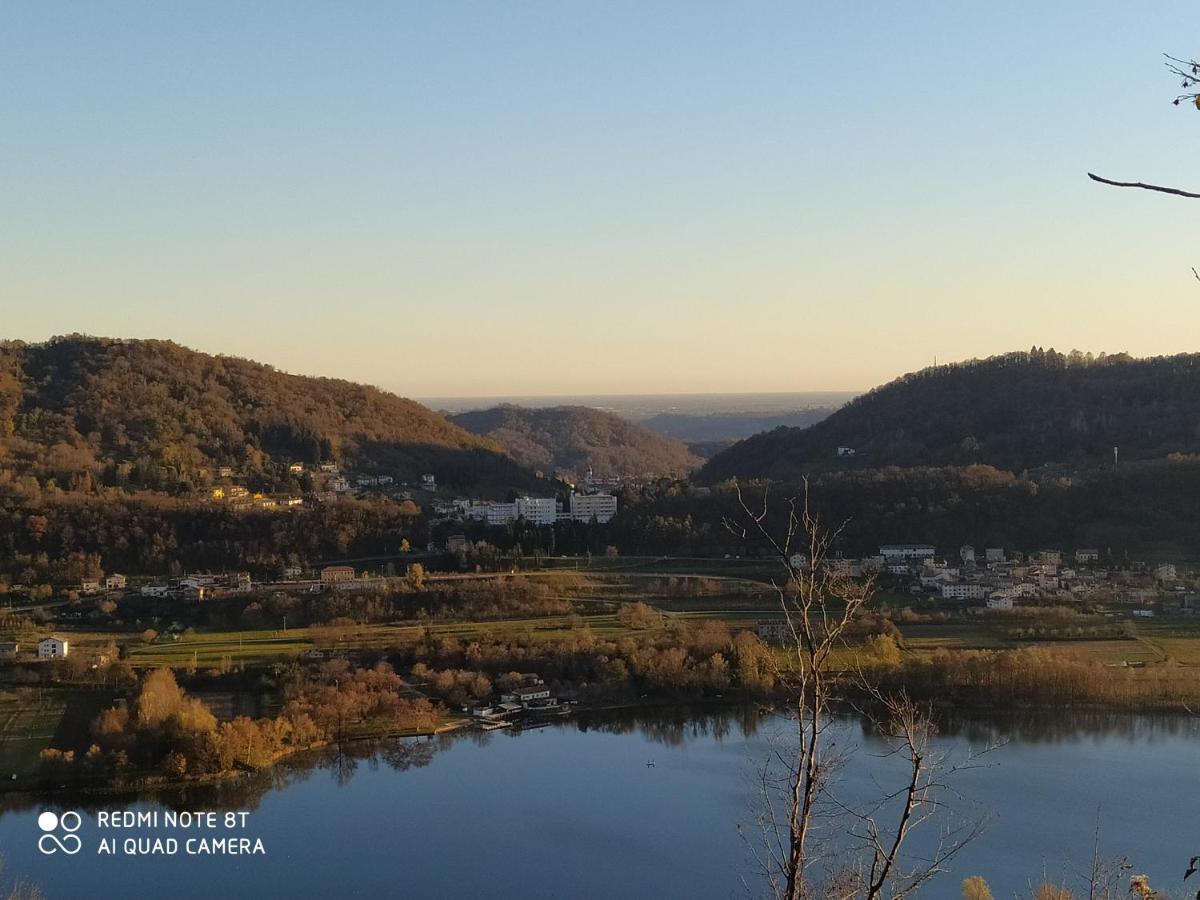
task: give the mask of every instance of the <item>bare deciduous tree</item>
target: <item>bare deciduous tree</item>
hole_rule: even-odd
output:
[[[806,481],[802,498],[787,500],[781,523],[769,521],[769,496],[764,492],[762,507],[752,511],[738,489],[739,517],[724,524],[737,537],[764,545],[781,566],[782,577],[774,582],[788,633],[789,664],[778,673],[794,692],[793,714],[798,730],[786,751],[775,746],[770,759],[758,772],[760,803],[754,835],[746,836],[772,896],[785,900],[905,898],[944,868],[947,861],[980,832],[978,820],[941,830],[934,846],[919,857],[901,852],[912,831],[944,811],[945,776],[974,762],[949,767],[945,756],[930,745],[937,729],[928,714],[904,695],[884,695],[857,660],[845,638],[854,619],[873,594],[873,577],[848,578],[830,560],[842,527],[824,528],[810,509]],[[828,732],[837,726],[831,708],[848,685],[868,701],[864,708],[891,749],[887,755],[904,759],[903,774],[894,789],[885,789],[865,806],[838,799],[834,778],[849,754]]]

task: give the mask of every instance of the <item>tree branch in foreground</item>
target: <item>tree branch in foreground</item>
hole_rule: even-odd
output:
[[[1104,178],[1089,172],[1088,177],[1093,180],[1100,183],[1118,187],[1129,187],[1171,194],[1188,198],[1200,199],[1200,194],[1170,187],[1153,185],[1139,182],[1120,182]]]

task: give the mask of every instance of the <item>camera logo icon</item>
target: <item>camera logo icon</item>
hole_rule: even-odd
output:
[[[44,811],[39,816],[37,822],[42,832],[38,840],[38,847],[43,854],[50,855],[61,852],[67,855],[74,855],[80,852],[83,842],[75,833],[82,826],[81,817],[77,812],[68,810],[59,815],[51,811]],[[61,830],[62,834],[57,833]]]

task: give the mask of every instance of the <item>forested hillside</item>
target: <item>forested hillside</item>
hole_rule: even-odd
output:
[[[805,473],[833,469],[891,466],[988,464],[1015,472],[1054,463],[1078,468],[1112,463],[1114,446],[1126,461],[1200,452],[1200,353],[1137,360],[1124,354],[1094,357],[1076,352],[1067,355],[1035,348],[1031,351],[930,368],[903,377],[860,396],[824,420],[807,428],[781,428],[743,440],[711,459],[697,477],[709,483],[728,477],[794,479]],[[842,447],[854,449],[853,455],[838,456]]]
[[[292,460],[310,464],[331,461],[362,471],[393,474],[398,479],[413,479],[431,471],[441,483],[466,488],[515,489],[536,484],[533,475],[505,456],[498,445],[467,432],[419,404],[375,388],[334,379],[294,376],[248,360],[206,355],[166,341],[119,340],[72,336],[37,344],[0,343],[0,489],[96,492],[101,489],[146,490],[183,494],[211,483],[217,467],[230,466],[252,486],[275,487]]]
[[[590,465],[597,476],[621,475],[636,476],[676,476],[685,474],[700,463],[682,442],[656,434],[615,414],[580,406],[533,408],[503,405],[494,408],[463,413],[452,417],[451,421],[504,447],[514,459],[529,467],[544,470],[548,474],[561,470],[583,475]]]

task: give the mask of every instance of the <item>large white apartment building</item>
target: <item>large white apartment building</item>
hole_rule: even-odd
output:
[[[598,523],[605,523],[609,521],[617,514],[617,499],[614,495],[601,493],[591,494],[581,494],[571,493],[569,500],[569,518],[576,521],[589,522],[594,518]]]
[[[500,526],[521,518],[533,524],[540,525],[554,524],[558,517],[558,503],[552,498],[522,497],[511,503],[472,503],[465,506],[464,511],[468,517],[483,521],[492,526]]]
[[[561,503],[552,498],[521,497],[510,503],[478,502],[462,503],[461,508],[467,517],[483,521],[492,526],[504,525],[520,518],[537,525],[549,525],[561,520],[572,520],[589,522],[594,518],[601,523],[609,522],[617,512],[617,498],[610,494],[576,494],[572,493],[568,502],[568,507],[564,510]]]
[[[542,525],[554,524],[557,519],[559,505],[554,498],[543,498],[523,497],[516,500],[515,504],[517,517],[525,519],[533,524]]]

